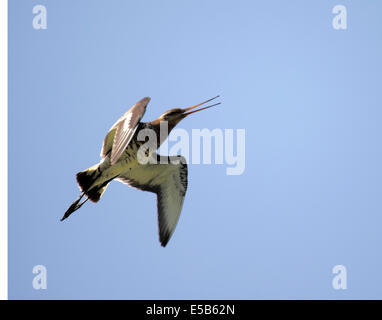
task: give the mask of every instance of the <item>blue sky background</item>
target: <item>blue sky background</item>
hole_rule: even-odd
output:
[[[382,181],[381,110],[382,38],[382,2],[369,0],[316,1],[121,1],[39,1],[9,1],[9,298],[50,299],[64,298],[163,299],[217,298],[222,299],[307,299],[382,298],[382,216],[381,193]],[[109,128],[131,105],[144,96],[153,98],[143,120],[152,120],[171,107],[186,107],[217,94],[221,95],[222,106],[191,116],[178,126],[191,132],[193,128],[246,128],[246,170],[242,176],[226,176],[226,165],[189,165],[189,187],[178,226],[167,247],[163,249],[158,243],[155,195],[130,188],[118,182],[113,182],[98,205],[88,204],[62,224],[59,220],[78,192],[74,174],[98,162],[102,141]],[[338,4],[346,5],[348,13],[348,30],[339,32],[332,28],[332,8]],[[32,288],[32,267],[39,264],[46,265],[48,272],[48,289],[37,291]],[[32,29],[32,7],[37,4],[46,5],[48,12],[48,30]],[[334,290],[332,268],[338,264],[346,266],[348,274],[348,290]]]

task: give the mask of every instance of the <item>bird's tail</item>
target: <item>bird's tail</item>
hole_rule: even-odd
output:
[[[78,199],[74,201],[65,213],[61,221],[65,219],[70,216],[73,212],[77,210],[88,200],[90,200],[95,203],[99,201],[102,195],[105,191],[110,181],[107,181],[100,185],[93,186],[94,182],[98,179],[100,175],[99,164],[97,164],[81,172],[77,173],[76,178],[79,186],[82,192]],[[80,203],[81,199],[85,196],[88,197],[84,201]]]
[[[77,173],[76,178],[79,186],[82,192],[86,195],[88,199],[95,203],[99,201],[102,195],[106,189],[109,182],[106,182],[101,185],[93,186],[94,182],[98,179],[100,175],[99,164],[97,164],[81,172]]]

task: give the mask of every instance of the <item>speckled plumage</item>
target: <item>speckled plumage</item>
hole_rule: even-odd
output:
[[[168,111],[155,121],[145,123],[140,121],[151,98],[143,98],[131,108],[114,124],[105,137],[101,152],[101,162],[77,174],[77,181],[82,192],[80,196],[69,208],[62,219],[66,219],[69,215],[80,208],[88,199],[94,202],[98,202],[110,182],[115,179],[138,189],[155,193],[157,197],[157,203],[159,238],[162,246],[166,246],[175,229],[178,222],[188,184],[188,170],[185,157],[179,156],[161,156],[155,153],[157,149],[177,123],[190,114],[210,107],[206,107],[190,112],[185,112],[212,100],[211,99],[192,107],[185,109],[172,109]],[[142,164],[138,159],[138,150],[148,142],[153,143],[145,154],[157,162]],[[154,130],[156,137],[155,142],[148,139],[141,141],[138,136],[141,131],[146,129]],[[168,123],[168,130],[165,136],[160,131],[160,127],[164,120]],[[83,196],[87,197],[81,204],[80,202]]]

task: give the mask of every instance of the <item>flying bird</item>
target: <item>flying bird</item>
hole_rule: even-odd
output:
[[[187,188],[188,180],[188,172],[186,160],[183,156],[160,156],[155,152],[166,139],[173,128],[182,120],[190,114],[218,105],[218,103],[195,109],[219,97],[217,96],[196,105],[186,108],[176,108],[168,110],[157,119],[150,122],[140,122],[150,101],[149,97],[143,98],[130,108],[110,129],[104,140],[101,152],[101,162],[77,174],[76,179],[81,191],[79,198],[68,208],[61,220],[62,222],[89,200],[97,204],[110,182],[115,179],[132,187],[145,191],[156,193],[157,197],[157,206],[159,237],[160,244],[165,247],[173,233],[179,218]],[[144,163],[139,158],[140,149],[148,141],[139,137],[139,132],[146,129],[152,130],[155,134],[155,148],[148,147],[142,154],[155,160]],[[161,130],[163,123],[167,124],[168,130]]]

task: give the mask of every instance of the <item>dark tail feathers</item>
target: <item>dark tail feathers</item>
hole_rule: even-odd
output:
[[[61,221],[65,219],[70,216],[73,212],[77,210],[88,200],[90,200],[95,203],[99,201],[102,195],[106,189],[108,184],[111,181],[108,181],[99,186],[91,188],[94,182],[98,177],[98,165],[92,166],[94,167],[89,168],[84,171],[77,173],[76,178],[79,186],[82,192],[79,198],[75,201],[72,204],[65,213]],[[88,198],[81,203],[80,202],[83,196]]]
[[[99,201],[107,186],[110,181],[105,182],[101,185],[95,186],[97,187],[92,187],[93,184],[99,176],[99,165],[96,165],[90,168],[89,168],[84,171],[77,173],[76,177],[78,185],[79,185],[82,192],[84,192],[88,199],[95,203]]]

